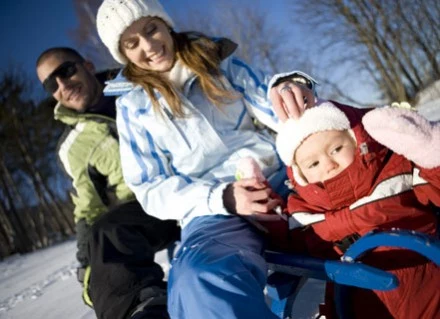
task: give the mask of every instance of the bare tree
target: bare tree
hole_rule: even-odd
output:
[[[348,62],[352,67],[351,78],[356,78],[359,72],[367,73],[386,101],[414,101],[418,92],[425,88],[435,80],[440,78],[439,60],[440,44],[440,31],[438,19],[440,15],[440,5],[434,0],[393,1],[343,0],[315,0],[311,6],[309,1],[299,0],[292,3],[291,7],[295,21],[313,30],[315,44],[319,42],[319,49],[322,54],[333,55],[328,65],[332,65],[335,70]]]
[[[69,32],[70,35],[77,45],[77,49],[83,53],[85,57],[94,62],[98,70],[115,68],[120,66],[112,57],[108,50],[101,41],[98,35],[96,25],[96,14],[98,9],[102,2],[102,0],[73,0],[73,3],[79,23],[77,28],[74,29]]]
[[[61,131],[59,127],[53,126],[53,109],[42,107],[45,103],[37,105],[31,100],[25,99],[24,96],[29,96],[30,86],[23,72],[11,70],[0,75],[0,137],[2,141],[0,145],[0,198],[2,219],[9,222],[0,232],[3,238],[13,245],[10,249],[22,252],[29,251],[47,245],[56,240],[73,234],[74,230],[72,213],[62,209],[60,203],[60,194],[54,192],[49,186],[49,181],[59,174],[57,170],[55,151],[56,140]]]
[[[208,12],[190,11],[178,17],[179,30],[190,30],[201,31],[209,36],[218,37],[227,37],[239,44],[238,50],[235,54],[241,58],[269,74],[284,72],[292,70],[299,70],[310,73],[312,72],[312,65],[305,54],[302,54],[302,49],[296,45],[288,29],[270,19],[259,1],[247,1],[241,2],[239,10],[237,10],[237,2],[230,0],[211,2],[205,9]]]
[[[0,201],[0,261],[4,257],[8,256],[16,251],[16,246],[14,242],[14,234],[13,227],[10,220],[6,210],[4,206],[6,204],[2,201]]]
[[[1,207],[2,216],[6,223],[2,224],[8,245],[10,246],[11,251],[17,251],[21,253],[31,251],[38,247],[47,246],[48,243],[46,233],[45,231],[39,233],[37,232],[29,211],[26,206],[21,206],[23,203],[20,195],[17,191],[15,183],[8,169],[4,163],[3,158],[0,157],[0,186],[2,198]],[[38,237],[35,235],[42,235]]]

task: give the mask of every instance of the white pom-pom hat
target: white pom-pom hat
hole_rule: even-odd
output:
[[[124,65],[128,63],[127,59],[123,55],[119,49],[120,38],[123,32],[134,22],[143,17],[158,17],[165,21],[171,28],[175,25],[172,20],[164,10],[160,3],[155,0],[104,0],[98,10],[96,21],[98,34],[102,41],[109,50],[115,60]]]
[[[279,127],[278,134],[276,140],[276,145],[278,153],[283,162],[288,166],[291,166],[296,181],[301,185],[306,185],[307,183],[302,177],[294,161],[294,157],[297,149],[307,137],[318,132],[334,130],[340,131],[347,130],[354,136],[352,131],[350,129],[350,124],[349,120],[343,111],[342,111],[333,104],[329,102],[325,102],[317,106],[306,110],[298,120],[290,119],[283,123]]]

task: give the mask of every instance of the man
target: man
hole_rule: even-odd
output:
[[[124,183],[120,162],[119,147],[115,119],[116,114],[114,97],[107,97],[102,94],[105,74],[95,75],[94,65],[85,59],[76,51],[70,48],[57,47],[46,50],[39,57],[36,64],[37,75],[45,90],[58,101],[54,111],[55,119],[64,122],[69,127],[59,142],[58,155],[67,173],[72,179],[74,191],[72,197],[75,207],[74,214],[77,233],[77,258],[81,266],[78,270],[78,278],[83,285],[83,299],[88,305],[93,307],[98,318],[169,318],[166,309],[166,285],[163,279],[164,275],[160,266],[154,262],[154,256],[157,251],[165,248],[180,238],[180,230],[175,221],[161,221],[146,214],[135,200],[134,196]]]

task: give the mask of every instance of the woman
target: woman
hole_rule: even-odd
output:
[[[200,34],[174,32],[171,19],[156,0],[105,0],[98,11],[97,26],[100,37],[115,59],[125,66],[123,72],[124,78],[109,84],[105,91],[122,94],[117,103],[117,123],[120,137],[122,164],[125,179],[146,212],[161,219],[179,219],[182,225],[182,247],[174,258],[169,278],[168,309],[172,318],[276,318],[266,306],[263,293],[266,277],[266,271],[261,234],[243,218],[252,215],[252,220],[274,220],[280,217],[269,213],[280,201],[269,197],[271,190],[254,179],[233,180],[239,158],[250,156],[257,159],[272,187],[281,194],[286,176],[282,164],[275,152],[273,139],[267,132],[257,130],[253,123],[253,116],[276,131],[278,120],[267,98],[267,88],[287,78],[294,78],[313,87],[313,80],[301,72],[279,75],[270,82],[263,75],[232,56],[237,45],[225,39],[212,40]],[[304,106],[304,100],[314,101],[312,90],[291,81],[273,87],[269,92],[279,106],[300,111]]]

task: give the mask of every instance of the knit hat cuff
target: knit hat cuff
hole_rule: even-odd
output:
[[[143,17],[158,17],[165,21],[170,27],[174,26],[172,19],[168,15],[158,1],[154,0],[104,0],[99,9],[98,9],[96,21],[98,34],[102,41],[109,50],[114,59],[118,62],[124,65],[128,63],[128,61],[120,51],[119,46],[120,38],[124,31],[134,22]]]
[[[318,106],[306,110],[299,120],[289,119],[280,125],[276,141],[277,150],[283,162],[288,166],[294,165],[294,156],[297,149],[306,138],[311,135],[318,132],[332,130],[337,130],[341,131],[350,129],[350,123],[346,115],[339,109],[330,102],[324,102]]]

